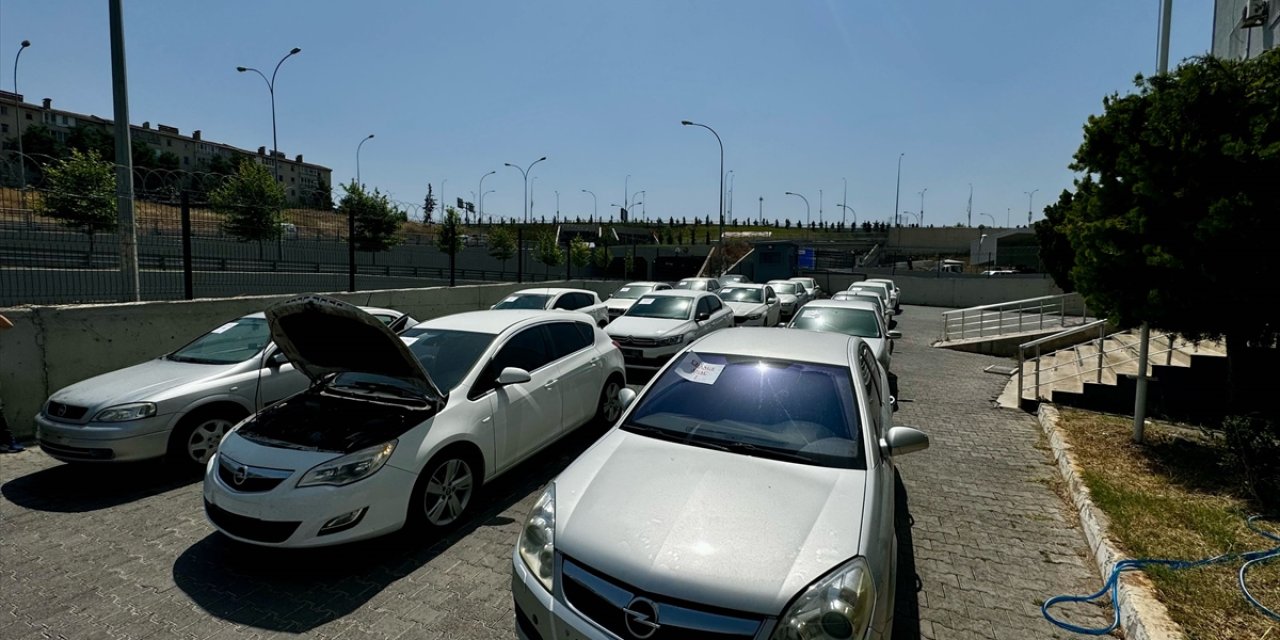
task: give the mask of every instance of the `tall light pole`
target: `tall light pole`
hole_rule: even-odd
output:
[[[917,218],[919,227],[923,227],[924,203],[924,196],[927,191],[927,187],[919,192],[921,200],[921,206],[920,211]]]
[[[479,209],[478,216],[483,220],[483,199],[485,192],[483,189],[483,183],[485,178],[496,173],[496,170],[492,170],[484,175],[480,178],[478,189],[480,196],[477,205]],[[490,190],[491,193],[494,190]]]
[[[973,191],[973,187],[972,183],[969,183],[970,190],[968,203],[967,208],[967,226],[972,227],[972,209]]]
[[[722,140],[716,131],[707,125],[685,120],[680,122],[684,126],[696,126],[704,128],[713,133],[716,138],[720,148],[720,171],[719,169],[720,182],[719,195],[720,193],[719,214],[719,218],[720,234],[719,243],[723,252],[724,236],[724,192],[725,188],[724,181],[725,176],[724,167],[724,150]]]
[[[269,80],[261,70],[241,66],[236,68],[241,73],[251,71],[258,74],[268,86],[271,104],[273,139],[272,165],[277,182],[281,182],[278,165],[278,145],[275,102],[274,95],[274,85],[277,73],[284,61],[301,52],[300,48],[295,47],[282,57],[275,67]]]
[[[360,152],[363,144],[369,140],[375,138],[374,134],[371,133],[360,142],[357,147],[356,157],[357,171],[357,184],[363,189],[363,185],[361,177],[360,164]]]
[[[140,295],[136,229],[134,211],[131,139],[129,122],[127,69],[124,36],[122,0],[109,0],[109,13],[110,47],[113,94],[113,118],[115,161],[116,203],[119,220],[121,247],[121,268],[127,301],[139,301]]]
[[[593,191],[586,189],[581,189],[581,192],[590,194],[593,199],[593,219],[599,222],[598,211],[598,199],[596,195]]]
[[[823,222],[823,191],[824,190],[820,189],[820,198],[819,217],[820,227]]]
[[[536,180],[538,176],[534,176],[529,182],[529,191],[528,195],[529,199],[529,212],[532,219],[536,220],[535,202],[534,195],[534,190],[536,186]]]
[[[805,226],[807,230],[810,223],[810,206],[809,202],[806,197],[801,194],[788,191],[785,195],[797,196],[804,200],[806,207],[806,222]]]
[[[916,222],[918,227],[921,219],[919,215],[913,212],[903,210],[902,214],[911,216]]]
[[[981,216],[985,216],[989,218],[991,221],[993,230],[995,228],[996,228],[997,223],[996,222],[995,217],[988,213],[980,213]]]
[[[895,200],[895,226],[900,225],[900,217],[897,212],[900,202],[900,186],[901,168],[902,160],[905,155],[905,151],[899,155],[898,164]]]
[[[630,174],[627,174],[624,180],[624,197],[620,208],[628,211],[628,217],[630,217],[629,182]]]
[[[857,217],[856,212],[850,207],[843,203],[837,205],[843,209],[842,214],[842,227],[845,223],[844,213],[846,212],[852,214],[854,218],[854,227],[858,226],[857,225]]]
[[[763,196],[759,196],[759,224],[764,225],[763,210],[763,200],[764,200]]]
[[[732,220],[734,183],[735,173],[732,169],[727,172],[727,178],[729,182],[728,191],[728,201],[726,211],[726,217]]]
[[[1028,192],[1023,192],[1029,196],[1028,213],[1028,226],[1030,226],[1032,221],[1033,209],[1033,205],[1032,205],[1034,194],[1039,190],[1038,188]]]
[[[558,219],[560,212],[560,193],[558,190],[554,190],[556,198],[556,215]]]
[[[640,200],[641,196],[647,195],[647,190],[642,190],[635,193],[633,197],[631,202],[627,206],[629,211],[634,209],[637,204],[643,204],[643,200]]]
[[[495,192],[494,188],[486,191],[482,191],[478,199],[479,201],[477,204],[479,212],[478,214],[477,223],[481,223],[483,219],[483,200],[486,194],[493,193]]]
[[[847,204],[847,179],[842,177],[843,187],[841,206],[843,207],[845,202]],[[842,228],[844,225],[844,217],[842,211]],[[856,224],[856,213],[855,215],[855,226]]]
[[[515,168],[521,172],[524,179],[524,223],[528,225],[529,219],[529,206],[528,173],[532,168],[536,164],[548,158],[544,156],[529,164],[527,168],[523,168],[511,163],[504,163],[504,166]]]
[[[21,130],[21,122],[19,118],[21,102],[18,98],[18,65],[22,52],[31,45],[30,40],[23,40],[15,57],[13,76],[14,80],[15,110],[14,116],[15,122],[14,134],[18,140],[20,175],[20,185],[22,206],[25,210],[25,192],[26,188],[25,175],[25,158]]]

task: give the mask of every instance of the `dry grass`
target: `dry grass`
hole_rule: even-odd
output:
[[[1146,431],[1148,442],[1139,446],[1129,441],[1132,419],[1064,409],[1061,425],[1068,435],[1095,503],[1112,519],[1111,534],[1131,557],[1191,560],[1270,547],[1276,545],[1246,528],[1245,517],[1257,513],[1258,506],[1249,501],[1234,470],[1226,467],[1219,447],[1209,439],[1189,437],[1185,430],[1156,424]],[[1205,568],[1177,571],[1154,568],[1148,571],[1171,615],[1193,640],[1238,640],[1280,639],[1280,625],[1260,613],[1245,600],[1236,583],[1239,561]],[[1280,560],[1250,571],[1250,590],[1272,609],[1280,608]],[[1273,523],[1264,523],[1274,532],[1280,528]]]

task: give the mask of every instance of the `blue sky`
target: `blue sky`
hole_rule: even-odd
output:
[[[640,190],[648,216],[715,216],[719,149],[708,131],[678,124],[685,118],[714,126],[724,140],[727,170],[732,170],[734,217],[755,217],[762,204],[766,218],[804,219],[805,204],[785,191],[807,195],[813,220],[838,221],[845,178],[849,204],[861,219],[888,220],[894,210],[896,161],[903,152],[900,209],[919,213],[922,188],[926,225],[964,222],[970,182],[973,186],[973,223],[1026,221],[1029,191],[1035,188],[1035,214],[1073,180],[1068,166],[1088,114],[1099,112],[1104,94],[1131,89],[1134,75],[1155,70],[1158,0],[903,2],[899,0],[838,0],[440,1],[131,0],[124,2],[131,119],[203,131],[205,138],[249,148],[272,144],[268,95],[261,78],[234,71],[239,64],[269,70],[293,46],[304,50],[281,67],[276,93],[281,151],[334,168],[335,183],[354,178],[356,146],[371,132],[360,158],[363,181],[407,202],[421,203],[428,181],[448,199],[470,198],[486,171],[486,213],[521,216],[522,176],[503,162],[525,165],[546,154],[531,174],[535,217],[559,210],[567,215],[590,214],[595,190],[601,213]],[[106,0],[0,0],[0,84],[12,90],[12,55],[24,37],[34,44],[21,58],[18,87],[31,103],[50,96],[56,107],[110,117],[112,101]],[[1173,62],[1209,50],[1213,0],[1175,2],[1171,46]]]

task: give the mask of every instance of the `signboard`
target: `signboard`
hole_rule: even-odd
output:
[[[816,269],[816,251],[811,247],[802,247],[798,249],[797,260],[797,267],[800,269]]]

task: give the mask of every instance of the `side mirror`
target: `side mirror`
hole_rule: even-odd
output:
[[[768,304],[773,304],[778,302],[778,298],[776,297],[771,297],[766,300],[767,305]]]
[[[901,331],[891,330],[887,332],[888,338],[894,340],[903,338]]]
[[[531,381],[531,376],[528,371],[515,367],[506,367],[501,372],[496,381],[498,386],[505,386],[515,384],[523,384]]]
[[[700,312],[696,314],[695,320],[699,322],[705,321],[709,319],[711,314],[704,311],[705,312]]]
[[[630,388],[624,387],[619,393],[618,397],[622,410],[625,410],[633,403],[637,396],[637,392]]]
[[[887,449],[890,455],[901,455],[927,449],[929,445],[929,437],[922,431],[909,427],[892,427],[882,442],[882,446]]]
[[[287,357],[282,351],[277,350],[267,359],[267,366],[273,369],[277,369],[290,362]]]

